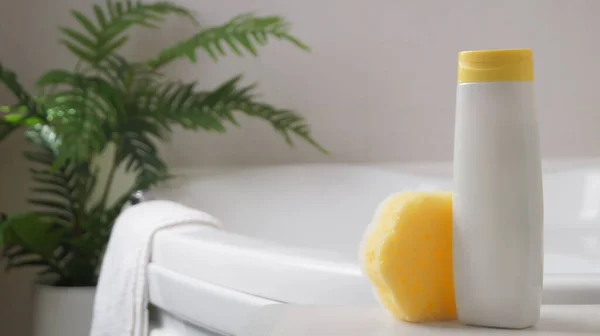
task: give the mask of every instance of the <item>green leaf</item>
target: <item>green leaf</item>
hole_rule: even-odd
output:
[[[35,168],[30,168],[32,178],[36,183],[32,190],[34,196],[27,201],[39,208],[37,214],[50,214],[58,221],[69,223],[78,217],[76,210],[80,206],[78,202],[85,202],[87,198],[87,190],[81,190],[80,186],[86,186],[90,184],[90,179],[95,179],[95,175],[90,177],[89,170],[86,165],[78,166],[68,162],[63,165],[57,166],[58,154],[55,135],[45,127],[30,130],[25,134],[28,141],[38,147],[38,151],[29,151],[25,152],[26,157],[35,164]]]
[[[115,5],[115,10],[117,14],[117,15],[121,15],[123,14],[123,10],[122,3],[118,2]]]
[[[44,110],[33,97],[32,95],[27,92],[19,82],[15,73],[4,67],[0,61],[0,81],[15,97],[18,101],[16,106],[19,106],[18,110],[23,110],[24,116],[21,123],[10,123],[0,118],[0,141],[2,140],[15,130],[23,126],[33,123],[38,120],[43,120],[45,116],[43,110]],[[35,120],[33,117],[40,118]]]
[[[15,114],[9,114],[3,117],[3,120],[7,121],[8,123],[15,124],[20,124],[20,123],[23,118],[23,116],[22,115],[18,113],[13,113]]]
[[[74,75],[70,71],[59,69],[53,69],[43,74],[37,81],[36,85],[40,87],[48,85],[71,84],[75,84]]]
[[[258,43],[261,45],[266,45],[268,41],[268,35],[263,32],[253,32],[252,35],[256,41]]]
[[[75,44],[66,40],[61,40],[60,43],[64,45],[76,56],[82,60],[87,61],[85,62],[93,63],[97,57],[94,55],[85,51],[79,47]]]
[[[106,56],[114,52],[121,47],[128,41],[128,37],[127,36],[123,36],[114,41],[111,41],[111,42],[104,45],[103,47],[98,50],[97,55],[96,57],[100,60],[104,59]]]
[[[71,10],[71,14],[79,23],[85,30],[93,36],[98,36],[99,32],[98,30],[88,18],[80,12],[79,12],[75,10]]]
[[[222,56],[226,56],[226,53],[222,46],[220,41],[216,41],[218,42],[215,42],[214,47],[220,54]]]
[[[62,232],[51,230],[54,224],[54,220],[52,217],[40,215],[35,213],[25,213],[10,217],[4,225],[6,229],[10,230],[14,235],[15,243],[21,245],[28,250],[33,252],[45,258],[51,258],[52,254],[60,241]]]
[[[116,10],[115,9],[114,4],[112,0],[106,0],[106,7],[109,13],[111,20],[114,20],[117,16]]]
[[[10,114],[3,117],[2,120],[11,125],[18,126],[33,126],[42,123],[42,119],[39,118],[34,116],[32,117],[28,117],[27,115],[20,113],[13,113],[15,114]]]
[[[37,83],[40,88],[61,86],[65,89],[45,97],[44,102],[47,107],[47,119],[52,122],[52,130],[55,135],[56,146],[61,148],[55,164],[60,165],[68,159],[78,162],[85,162],[91,157],[103,151],[110,139],[106,138],[105,127],[106,123],[114,121],[124,109],[125,98],[123,90],[119,87],[120,83],[113,84],[101,77],[62,70],[51,70],[42,76]]]
[[[102,9],[99,5],[95,5],[93,6],[95,14],[95,15],[99,25],[101,28],[105,28],[107,25],[107,20]]]
[[[155,113],[160,113],[167,120],[179,124],[187,129],[197,129],[201,128],[208,131],[224,132],[225,128],[213,109],[212,102],[217,102],[215,98],[209,94],[201,93],[196,93],[193,91],[195,84],[167,83],[157,97],[157,103],[155,106]],[[232,83],[225,83],[214,95],[226,95],[231,88]]]
[[[162,51],[157,57],[148,61],[149,65],[154,68],[159,68],[164,66],[179,58],[188,58],[195,63],[195,54],[198,49],[203,49],[214,61],[219,60],[216,51],[223,57],[227,54],[220,43],[226,44],[236,55],[242,55],[241,48],[253,55],[257,56],[257,46],[261,46],[266,44],[270,36],[278,39],[287,41],[301,49],[306,51],[310,50],[307,46],[289,32],[290,28],[289,23],[279,16],[257,17],[250,14],[238,16],[223,25],[208,29],[200,32],[190,38]],[[254,40],[249,39],[250,36],[254,37]]]
[[[81,26],[86,34],[72,29],[61,29],[64,38],[62,43],[80,59],[90,64],[94,68],[100,68],[107,65],[108,57],[117,52],[127,41],[126,33],[131,28],[136,26],[156,28],[156,23],[163,22],[166,17],[174,15],[188,19],[195,23],[192,14],[186,9],[169,2],[162,2],[149,3],[125,1],[106,1],[104,8],[99,5],[93,5],[94,15],[92,19],[77,11],[70,12]]]
[[[52,196],[56,196],[65,199],[69,199],[71,196],[65,189],[61,188],[41,187],[37,187],[30,190],[35,193],[54,195]]]
[[[227,36],[223,38],[223,39],[234,53],[239,56],[241,56],[243,55],[239,48],[238,48],[234,42],[232,37],[227,37]]]
[[[303,50],[308,52],[311,51],[311,48],[293,36],[289,34],[285,33],[281,34],[279,34],[279,37],[288,41],[289,42],[290,42],[299,48]]]
[[[136,171],[147,174],[153,174],[160,175],[166,171],[166,165],[162,162],[158,156],[158,152],[155,146],[150,139],[142,134],[132,132],[128,132],[124,134],[121,147],[117,154],[118,162],[125,161],[127,171]]]
[[[33,205],[51,208],[64,211],[68,213],[71,210],[69,205],[58,201],[45,199],[31,198],[27,201]]]
[[[22,119],[22,124],[26,126],[34,126],[42,124],[45,121],[40,118],[36,117],[28,117],[30,118],[26,118]]]
[[[55,177],[49,176],[32,176],[32,180],[41,184],[57,187],[63,187],[65,183],[64,180]]]
[[[255,48],[251,42],[246,35],[241,35],[237,37],[238,42],[242,44],[246,49],[249,52],[254,56],[257,56],[257,52]]]
[[[279,109],[267,104],[250,100],[245,101],[235,101],[231,106],[232,109],[240,111],[250,116],[262,119],[270,123],[277,132],[282,135],[288,144],[293,145],[293,141],[290,135],[294,135],[300,138],[310,144],[324,154],[329,154],[329,152],[315,140],[311,137],[309,127],[304,118],[295,112],[290,110],[283,109]]]
[[[63,32],[63,33],[79,43],[91,49],[95,48],[96,46],[95,42],[84,35],[70,28],[64,27],[59,27],[59,30]]]
[[[56,222],[59,223],[64,226],[71,226],[73,222],[75,219],[72,215],[61,212],[45,210],[46,211],[36,211],[36,214],[43,216],[48,216],[55,219]]]

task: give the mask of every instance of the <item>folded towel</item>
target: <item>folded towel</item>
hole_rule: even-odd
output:
[[[160,229],[187,224],[221,227],[220,221],[207,214],[170,201],[149,201],[128,208],[117,218],[105,254],[97,288],[94,306],[94,313],[90,336],[146,336],[148,332],[148,300],[146,267],[150,260],[151,245],[153,236]]]

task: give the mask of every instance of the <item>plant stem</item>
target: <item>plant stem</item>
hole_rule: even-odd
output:
[[[101,201],[101,205],[103,209],[105,208],[106,204],[110,191],[115,175],[117,167],[116,160],[117,159],[113,159],[112,165],[108,175],[107,181],[102,195]]]

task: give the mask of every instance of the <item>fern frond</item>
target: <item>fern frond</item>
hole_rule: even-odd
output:
[[[248,101],[237,101],[232,108],[236,110],[240,111],[249,116],[265,120],[270,123],[274,130],[281,134],[289,145],[294,145],[291,135],[295,135],[313,146],[325,155],[330,153],[311,137],[309,126],[305,119],[297,113],[291,110],[283,109],[279,109],[265,103],[250,100]]]
[[[124,94],[120,89],[101,77],[63,70],[50,70],[41,77],[36,83],[37,87],[43,91],[49,89],[55,93],[44,96],[44,102],[51,105],[45,106],[49,109],[61,104],[67,105],[73,101],[80,101],[85,93],[90,91],[96,96],[104,101],[93,100],[88,104],[94,104],[94,107],[107,114],[111,113],[111,108],[116,107],[122,107],[122,105],[112,106],[123,98]],[[67,88],[67,90],[56,92],[57,87],[63,89]]]
[[[20,264],[17,259],[25,257],[31,258],[33,256],[41,257],[46,260],[50,259],[54,250],[60,239],[61,232],[56,230],[52,230],[54,225],[54,218],[30,212],[14,215],[3,222],[4,247],[7,248],[14,246],[18,246],[18,248],[10,250],[5,249],[4,255],[9,257],[9,261],[13,260],[13,266],[17,266]]]
[[[31,144],[35,145],[36,151],[26,151],[25,155],[37,168],[30,168],[31,175],[36,184],[31,190],[34,196],[27,201],[34,206],[38,215],[55,217],[55,225],[72,227],[77,217],[77,208],[81,201],[86,201],[79,198],[77,187],[81,182],[82,176],[69,162],[56,167],[59,147],[57,143],[59,140],[48,125],[28,130],[25,137]]]
[[[162,140],[166,140],[170,131],[169,125],[161,113],[150,113],[152,105],[156,103],[158,92],[162,85],[163,76],[143,63],[130,63],[118,56],[111,57],[112,63],[108,68],[102,70],[102,75],[108,75],[110,81],[116,97],[111,107],[113,115],[105,128],[106,136],[111,137],[111,132],[118,136],[128,131],[140,131],[147,132]],[[103,96],[113,96],[110,93]]]
[[[41,123],[44,119],[43,109],[33,97],[33,96],[29,94],[19,82],[15,73],[12,71],[4,67],[0,61],[0,82],[17,98],[18,113],[14,113],[9,116],[4,116],[0,115],[0,142],[13,131],[22,126],[29,126]],[[4,109],[4,113],[15,111],[9,107]]]
[[[149,86],[157,84],[158,81],[162,79],[163,75],[150,67],[144,63],[131,63],[117,56],[112,59],[112,66],[117,77],[124,90],[128,91],[134,94],[143,89],[145,89]]]
[[[56,164],[61,165],[67,158],[75,162],[86,162],[88,158],[102,151],[110,139],[106,138],[105,123],[115,122],[117,112],[124,113],[124,96],[123,91],[115,87],[103,78],[96,76],[89,76],[78,73],[61,70],[52,70],[41,77],[37,84],[40,89],[60,87],[62,90],[46,96],[42,99],[46,107],[47,118],[55,133],[59,135],[60,144],[68,144],[63,146],[58,157]]]
[[[15,73],[12,71],[6,68],[0,63],[0,80],[4,85],[18,100],[20,105],[27,107],[31,109],[36,106],[36,102],[32,97],[23,87],[19,82]]]
[[[216,89],[210,92],[195,92],[195,83],[166,83],[157,96],[156,103],[153,107],[157,112],[155,113],[161,113],[168,118],[169,122],[178,124],[185,129],[194,130],[202,129],[206,131],[225,132],[224,120],[237,124],[231,112],[232,103],[236,100],[245,100],[251,97],[250,92],[253,86],[238,88],[239,81],[241,80],[241,76],[237,76],[224,83]]]
[[[121,138],[121,145],[117,152],[116,158],[117,164],[124,163],[127,171],[133,171],[140,175],[147,177],[159,177],[165,175],[167,171],[166,165],[160,158],[156,147],[148,136],[142,132],[132,132],[125,132]]]
[[[296,136],[312,145],[326,155],[328,151],[312,138],[308,124],[302,116],[290,109],[279,109],[267,104],[255,100],[254,85],[240,86],[241,76],[236,76],[212,91],[194,92],[194,84],[169,83],[165,85],[164,92],[158,95],[157,102],[153,107],[168,117],[170,122],[178,124],[187,129],[201,129],[221,132],[225,131],[224,123],[229,122],[238,126],[235,116],[235,112],[241,112],[249,116],[262,119],[268,122],[278,133],[282,135],[288,144],[293,145],[294,143],[292,136]]]
[[[95,280],[95,272],[100,256],[84,251],[80,245],[85,244],[86,236],[81,221],[88,221],[85,217],[85,208],[95,187],[98,171],[91,171],[88,162],[76,164],[69,160],[57,167],[55,166],[63,146],[59,143],[64,140],[57,137],[50,126],[32,128],[26,132],[26,137],[38,150],[26,152],[26,156],[37,167],[30,169],[33,179],[36,183],[31,190],[34,196],[27,200],[35,207],[31,214],[36,220],[47,218],[49,223],[45,226],[37,226],[28,231],[29,224],[22,223],[5,231],[15,244],[24,249],[19,253],[27,258],[21,259],[11,257],[5,253],[11,267],[34,266],[46,266],[40,274],[58,274],[59,284],[93,284]],[[50,239],[47,247],[35,239],[41,234]],[[88,244],[90,249],[94,249],[100,253],[102,247]],[[31,244],[26,239],[34,239]]]
[[[129,0],[117,1],[107,0],[104,6],[94,5],[94,17],[89,17],[80,12],[72,10],[71,14],[79,24],[80,31],[67,27],[59,27],[63,37],[60,42],[79,58],[94,66],[102,63],[109,56],[117,52],[128,41],[128,36],[124,35],[132,26],[141,26],[149,28],[157,28],[157,24],[161,23],[167,16],[174,15],[186,18],[195,23],[193,16],[187,9],[165,1],[150,3]]]
[[[222,25],[202,31],[192,37],[164,50],[154,59],[149,60],[148,64],[154,68],[162,67],[177,59],[186,57],[195,63],[197,50],[202,49],[215,61],[227,54],[226,48],[239,56],[243,55],[243,51],[256,56],[258,47],[266,44],[270,38],[287,41],[303,50],[309,51],[311,49],[290,33],[290,25],[284,18],[277,16],[257,17],[252,14],[243,14]]]

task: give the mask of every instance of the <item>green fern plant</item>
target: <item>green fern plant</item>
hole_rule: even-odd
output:
[[[322,152],[327,153],[312,137],[306,120],[294,111],[273,106],[258,99],[254,85],[241,85],[241,75],[230,79],[214,89],[207,91],[198,90],[195,83],[169,79],[161,73],[162,68],[176,60],[186,58],[195,63],[197,52],[205,52],[215,61],[226,55],[257,55],[257,49],[272,40],[286,41],[303,50],[310,49],[291,34],[289,24],[280,16],[259,17],[249,14],[239,16],[220,26],[203,30],[142,62],[130,62],[119,53],[127,42],[129,30],[134,27],[157,28],[168,16],[177,16],[196,24],[191,11],[169,2],[143,2],[107,0],[105,6],[93,5],[93,15],[70,11],[78,27],[59,27],[62,37],[60,42],[78,58],[74,70],[61,69],[49,70],[37,80],[36,94],[29,93],[19,82],[16,75],[0,63],[0,80],[16,98],[17,104],[1,107],[0,141],[17,129],[23,128],[33,149],[24,153],[32,165],[30,172],[35,183],[29,203],[35,208],[31,212],[12,214],[0,223],[0,243],[9,268],[32,266],[41,266],[40,275],[50,275],[57,286],[82,286],[95,285],[103,252],[109,238],[112,224],[134,191],[151,188],[170,177],[168,168],[161,158],[155,145],[156,141],[167,141],[173,125],[196,131],[225,132],[228,125],[239,126],[236,117],[240,113],[266,121],[291,145],[296,137],[309,143]],[[109,196],[115,173],[120,166],[136,176],[131,189],[110,203]],[[92,161],[107,150],[109,144],[115,148],[107,184],[97,185],[98,171]],[[100,197],[91,197],[97,188],[101,188]]]

